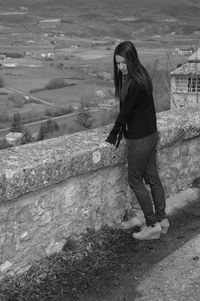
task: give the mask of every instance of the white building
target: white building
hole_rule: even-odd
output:
[[[16,146],[21,144],[21,140],[23,136],[23,133],[17,132],[9,132],[6,136],[5,138],[8,143],[13,146]]]
[[[188,58],[186,63],[182,65],[170,73],[171,77],[171,107],[180,107],[188,105],[195,105],[200,102],[200,48],[195,52]]]
[[[48,59],[52,59],[56,56],[55,55],[54,53],[42,53],[41,56],[43,58]]]
[[[14,68],[19,67],[19,64],[17,63],[8,63],[10,62],[4,63],[5,62],[1,63],[0,64],[0,68]]]

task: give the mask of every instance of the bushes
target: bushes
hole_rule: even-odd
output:
[[[0,150],[9,148],[10,147],[11,147],[9,143],[7,142],[5,138],[4,139],[0,139]]]
[[[37,88],[29,90],[29,93],[33,93],[31,94],[39,92],[46,90],[43,88]]]
[[[23,135],[21,139],[21,144],[25,144],[29,143],[34,142],[34,138],[33,137],[27,128],[24,128],[22,132],[23,132]]]
[[[5,52],[1,52],[0,54],[3,55],[7,56],[5,57],[16,58],[23,58],[24,56],[25,55],[21,53],[9,52],[11,53]]]
[[[82,102],[81,103],[78,114],[77,115],[76,120],[77,124],[86,129],[91,129],[92,127],[92,120],[93,122],[91,114],[89,111],[89,104]]]
[[[32,89],[28,92],[31,93],[35,93],[40,92],[46,90],[56,89],[63,88],[69,86],[73,86],[77,84],[73,83],[70,83],[70,84],[66,82],[64,78],[54,78],[56,79],[51,79],[47,85],[46,84],[44,88],[38,88]]]
[[[18,94],[10,94],[8,97],[8,101],[13,102],[13,104],[16,106],[14,107],[21,108],[22,108],[27,101],[24,97],[24,95]]]
[[[0,122],[6,122],[10,121],[10,116],[9,118],[8,110],[6,109],[1,109],[0,118]]]
[[[72,106],[70,104],[69,106],[60,108],[55,110],[51,110],[51,111],[48,109],[45,110],[45,115],[48,116],[55,117],[64,115],[72,113],[74,110]]]
[[[33,137],[33,136],[28,129],[21,125],[21,116],[19,112],[18,112],[13,115],[13,117],[12,126],[10,130],[12,132],[19,132],[23,134],[22,138],[21,139],[21,144],[31,143],[31,142],[43,140],[47,135],[51,133],[59,130],[59,126],[56,121],[50,119],[42,124],[40,127],[39,133],[38,133],[37,137]],[[5,142],[4,144],[3,142],[3,148],[7,148],[6,147],[4,147]]]

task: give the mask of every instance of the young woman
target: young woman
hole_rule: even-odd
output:
[[[114,66],[114,75],[115,97],[120,100],[120,111],[116,119],[114,126],[106,140],[108,142],[118,147],[123,134],[128,143],[128,181],[131,188],[135,194],[137,199],[144,214],[145,220],[135,217],[128,221],[123,223],[124,228],[140,226],[140,231],[131,235],[135,238],[141,240],[158,239],[161,233],[167,233],[169,222],[166,216],[165,209],[166,206],[164,192],[158,173],[156,159],[156,147],[158,140],[158,136],[154,103],[152,92],[152,82],[146,70],[139,60],[136,48],[131,41],[124,41],[117,46],[114,52],[113,62]],[[143,181],[150,185],[152,197],[152,201]]]

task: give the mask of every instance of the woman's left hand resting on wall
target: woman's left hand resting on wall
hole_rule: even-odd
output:
[[[123,131],[122,126],[118,132],[112,131],[110,133],[105,141],[113,145],[115,150],[117,148],[118,148],[120,144],[123,134]]]

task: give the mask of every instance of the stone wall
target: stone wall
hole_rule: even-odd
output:
[[[137,209],[138,205],[127,184],[126,161],[126,142],[123,140],[118,150],[113,151],[110,145],[105,142],[110,126],[105,127],[48,140],[8,149],[1,151],[0,162],[1,166],[0,179],[0,278],[7,273],[18,274],[28,269],[33,261],[61,250],[67,238],[77,236],[82,233],[88,228],[99,229],[104,225],[118,227],[125,213]],[[160,137],[158,152],[159,171],[165,189],[166,197],[173,195],[191,185],[194,180],[200,177],[200,108],[188,107],[187,109],[175,110],[158,113],[158,126]]]

